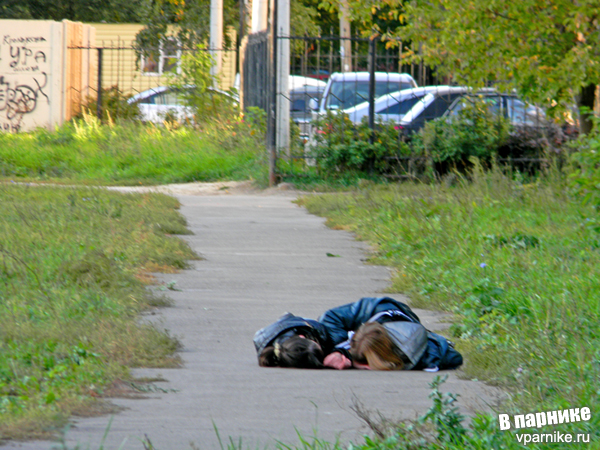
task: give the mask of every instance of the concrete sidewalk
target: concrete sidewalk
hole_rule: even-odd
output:
[[[193,262],[193,268],[174,275],[159,275],[164,284],[175,282],[176,291],[166,291],[175,301],[174,307],[162,309],[153,319],[182,341],[184,367],[180,369],[146,369],[133,371],[136,377],[161,377],[168,381],[154,383],[156,389],[144,399],[115,399],[114,403],[125,409],[114,416],[103,449],[144,449],[142,439],[147,435],[156,450],[176,450],[192,448],[220,449],[217,430],[226,449],[230,438],[242,448],[274,448],[276,441],[294,445],[298,443],[297,432],[308,438],[315,435],[331,442],[335,440],[362,442],[361,435],[370,431],[350,408],[356,398],[367,408],[392,419],[415,418],[431,406],[428,383],[437,375],[423,372],[321,371],[259,368],[252,340],[255,331],[275,320],[286,311],[314,318],[329,308],[367,296],[378,296],[388,286],[389,269],[363,263],[369,249],[347,232],[327,229],[322,218],[311,215],[293,203],[296,194],[285,192],[227,194],[222,190],[220,195],[177,195],[194,235],[183,237],[205,259]],[[458,372],[451,372],[442,389],[459,394],[463,412],[468,413],[496,403],[498,392],[480,383],[460,380]],[[76,418],[67,435],[67,447],[99,449],[111,416]],[[48,442],[10,443],[1,449],[47,450],[53,446]],[[424,323],[432,330],[443,328],[439,314],[416,310]],[[400,294],[386,294],[404,302],[410,302]]]

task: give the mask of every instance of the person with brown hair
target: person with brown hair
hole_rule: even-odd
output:
[[[317,368],[323,368],[324,353],[321,345],[317,342],[308,338],[303,335],[294,335],[280,342],[276,341],[273,345],[265,347],[259,355],[259,365],[263,367],[276,367]]]
[[[256,332],[254,342],[260,367],[330,368],[336,369],[363,368],[379,370],[426,370],[433,371],[456,368],[462,364],[462,357],[444,337],[428,331],[421,324],[417,315],[405,304],[388,297],[368,298],[327,310],[317,321],[287,313],[272,324]]]
[[[402,370],[411,362],[406,355],[395,345],[383,326],[377,322],[369,322],[361,326],[351,339],[349,352],[352,357],[353,362],[359,364],[363,367],[367,367],[373,370]]]
[[[259,365],[263,367],[289,367],[323,369],[324,356],[334,348],[325,326],[317,321],[286,313],[272,324],[257,331],[254,337],[254,344],[257,352]]]
[[[417,315],[405,304],[387,297],[363,298],[356,302],[340,306],[327,311],[318,319],[326,328],[336,347],[324,358],[324,366],[336,369],[363,368],[378,370],[420,370],[433,371],[458,368],[464,360],[452,343],[442,336],[427,330],[421,323]]]

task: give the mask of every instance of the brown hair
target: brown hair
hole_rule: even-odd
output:
[[[368,364],[371,369],[378,370],[402,370],[408,359],[398,347],[393,343],[386,330],[382,325],[376,322],[370,322],[362,325],[352,338],[350,352],[353,360],[363,364]]]
[[[320,345],[314,341],[306,338],[295,335],[281,342],[275,341],[274,345],[266,347],[259,355],[259,365],[265,367],[276,367],[315,368],[323,368],[324,353]]]

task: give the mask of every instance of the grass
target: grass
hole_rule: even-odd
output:
[[[117,193],[95,188],[70,188],[32,187],[4,184],[0,190],[0,312],[0,439],[46,437],[63,425],[71,414],[107,411],[101,400],[109,392],[116,381],[129,379],[128,368],[140,366],[165,367],[177,366],[178,342],[165,331],[139,321],[140,312],[168,302],[148,291],[149,272],[161,268],[175,270],[186,268],[188,259],[197,258],[186,243],[170,235],[188,233],[185,220],[177,211],[178,203],[174,198],[158,194],[136,195]]]
[[[25,134],[0,133],[0,177],[5,179],[69,183],[115,185],[147,185],[197,181],[236,180],[252,179],[263,185],[267,183],[268,177],[265,161],[266,153],[260,131],[252,122],[233,118],[224,122],[207,124],[201,129],[147,125],[131,122],[100,124],[96,118],[88,115],[52,131],[41,129]]]
[[[466,360],[464,368],[467,377],[480,379],[507,388],[512,397],[506,408],[516,414],[587,406],[597,412],[600,405],[600,327],[600,294],[597,269],[600,265],[600,237],[590,224],[595,223],[596,211],[568,197],[562,173],[551,173],[529,184],[504,175],[498,168],[487,174],[477,167],[469,181],[461,177],[455,186],[415,184],[409,183],[384,186],[372,184],[345,194],[327,194],[302,198],[301,203],[311,212],[327,217],[330,226],[351,230],[376,248],[372,262],[392,266],[396,271],[389,291],[406,293],[414,306],[440,309],[454,313],[457,321],[450,330]],[[596,442],[600,436],[600,420],[597,414],[591,420],[573,425],[580,432],[589,432]]]
[[[556,409],[592,407],[592,420],[551,429],[591,434],[593,443],[600,437],[598,380],[600,376],[599,330],[600,292],[597,288],[600,244],[596,211],[569,198],[562,174],[554,172],[530,184],[496,169],[486,174],[477,167],[469,180],[459,176],[455,185],[403,184],[376,184],[352,173],[324,181],[316,172],[302,178],[304,187],[346,191],[304,198],[301,202],[312,212],[328,217],[329,226],[351,230],[377,248],[372,262],[396,268],[391,291],[408,293],[414,305],[454,312],[456,319],[451,331],[466,358],[465,375],[505,387],[513,396],[502,412],[520,414]],[[163,195],[125,195],[92,188],[35,188],[7,183],[0,185],[0,427],[0,439],[46,437],[62,427],[71,414],[108,411],[101,399],[129,378],[128,367],[177,365],[177,341],[162,330],[139,323],[139,312],[167,302],[150,294],[145,285],[153,281],[150,272],[182,269],[195,254],[181,241],[169,235],[187,233],[185,221],[176,211],[177,200]],[[206,126],[201,130],[122,124],[100,125],[94,118],[86,117],[51,132],[40,130],[27,134],[0,134],[0,175],[6,181],[35,181],[83,184],[145,184],[251,178],[266,185],[265,153],[255,127],[241,120]],[[357,449],[460,448],[520,448],[511,432],[498,432],[495,416],[478,416],[466,431],[453,409],[454,399],[440,394],[435,385],[433,395],[434,407],[422,423],[395,426],[386,436],[376,436],[352,447]],[[338,444],[300,436],[300,447],[279,444],[281,448],[341,448]],[[292,166],[283,172],[294,178],[296,171]],[[230,441],[228,448],[242,447]]]

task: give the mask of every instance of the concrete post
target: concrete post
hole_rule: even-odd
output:
[[[211,0],[210,13],[210,51],[214,61],[214,64],[211,73],[215,80],[215,87],[219,87],[222,61],[223,37],[223,0]]]
[[[252,3],[251,26],[251,32],[254,33],[265,30],[267,28],[268,20],[268,0],[253,0]]]
[[[285,153],[288,157],[291,156],[290,151],[290,110],[289,89],[288,85],[290,72],[290,41],[288,38],[290,35],[290,0],[276,0],[278,3],[276,10],[278,16],[277,20],[278,36],[277,49],[278,53],[277,58],[277,86],[276,109],[276,145],[279,154]]]
[[[341,70],[343,72],[348,72],[352,71],[352,43],[349,38],[351,37],[351,29],[348,11],[347,0],[340,0],[339,5],[340,36],[342,39],[340,42]]]

